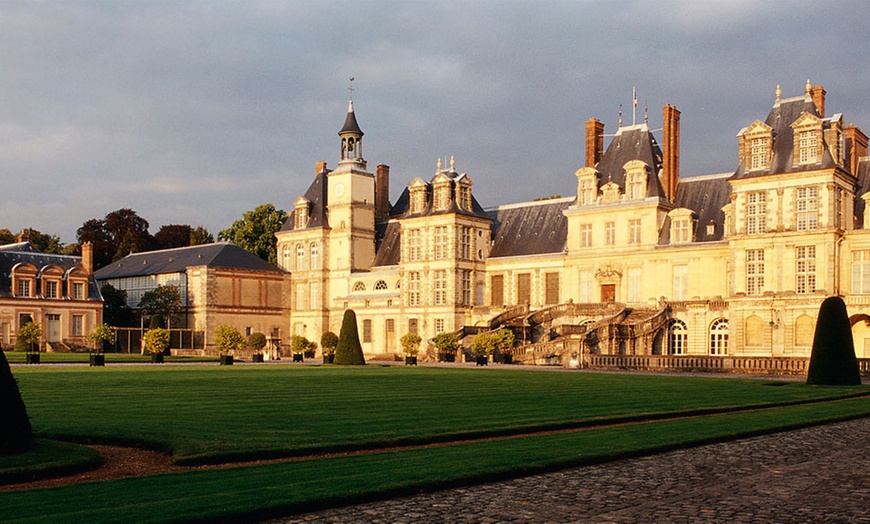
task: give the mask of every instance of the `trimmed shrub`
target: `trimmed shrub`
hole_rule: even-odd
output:
[[[215,329],[214,336],[215,347],[223,354],[231,354],[235,350],[240,350],[244,348],[247,341],[236,327],[225,324],[221,324]]]
[[[406,355],[413,356],[417,355],[419,351],[419,347],[422,341],[421,337],[418,334],[409,332],[402,336],[400,340],[403,348],[403,351]]]
[[[355,313],[354,311],[349,309],[345,311],[339,336],[339,340],[335,351],[334,364],[339,365],[365,365],[365,361],[359,337]]]
[[[265,346],[267,342],[266,336],[260,332],[253,332],[248,338],[248,346],[257,351],[262,350]]]
[[[824,385],[861,385],[860,373],[855,354],[850,322],[844,301],[839,297],[829,297],[821,304],[813,344],[807,379],[807,384]]]
[[[454,335],[450,333],[443,332],[436,335],[433,340],[433,344],[439,353],[451,354],[455,354],[459,347],[459,345]]]
[[[169,348],[170,342],[170,332],[163,328],[153,328],[145,332],[143,339],[143,347],[146,354],[161,355]]]
[[[320,343],[324,354],[334,354],[336,348],[339,340],[339,338],[334,332],[328,331],[322,334]]]
[[[12,374],[4,352],[0,349],[0,454],[8,454],[24,452],[31,447],[33,439],[32,428],[16,381]]]
[[[38,352],[39,350],[38,344],[43,334],[43,331],[41,325],[31,321],[21,326],[18,331],[15,346],[15,351]]]

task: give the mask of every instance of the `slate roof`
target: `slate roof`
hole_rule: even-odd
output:
[[[721,174],[681,178],[677,188],[674,204],[676,208],[687,208],[695,212],[697,220],[694,237],[694,242],[717,241],[723,239],[725,218],[722,208],[730,202],[731,187],[728,181],[731,173],[723,173]],[[669,244],[670,220],[666,219],[663,225],[659,244]],[[715,225],[714,235],[707,235],[707,226],[711,223]]]
[[[11,288],[12,284],[11,273],[14,266],[20,263],[30,263],[39,270],[50,265],[58,266],[65,272],[81,265],[81,257],[43,253],[28,242],[22,242],[0,246],[0,297],[10,297],[14,296]],[[89,301],[102,301],[102,297],[94,279],[90,277],[87,296]]]
[[[500,206],[488,209],[487,213],[492,219],[492,234],[493,244],[489,258],[561,253],[566,249],[568,225],[564,210],[575,202],[576,198],[561,198],[557,199]]]
[[[376,250],[376,254],[373,266],[377,267],[398,265],[400,263],[401,245],[401,224],[396,221],[378,223],[376,226],[376,235],[377,241]]]
[[[746,158],[740,165],[732,177],[736,179],[745,179],[777,173],[799,172],[823,168],[831,168],[837,166],[826,144],[823,148],[823,154],[819,163],[811,164],[797,164],[793,163],[794,131],[791,126],[804,112],[821,118],[811,96],[806,95],[798,97],[783,99],[775,103],[764,123],[773,129],[773,142],[770,168],[766,170],[746,170]],[[831,119],[823,119],[823,128],[829,127]]]
[[[308,189],[304,196],[310,203],[309,208],[309,218],[306,228],[329,227],[327,215],[327,195],[328,185],[327,180],[330,170],[323,170],[315,176],[314,180]],[[282,227],[281,231],[291,231],[295,229],[295,209],[288,214],[288,219]]]
[[[870,157],[862,157],[859,160],[856,176],[857,180],[856,195],[854,207],[855,225],[855,229],[864,229],[864,213],[866,205],[864,201],[861,197],[870,191]]]
[[[340,135],[347,132],[351,132],[356,133],[363,137],[364,134],[358,124],[356,119],[352,100],[349,103],[348,112],[344,124],[342,128],[339,132],[339,136]]]
[[[454,213],[464,215],[476,216],[483,218],[489,218],[486,211],[472,194],[471,198],[472,202],[472,207],[471,211],[459,208],[456,204],[455,199],[452,199],[450,207],[442,210],[433,210],[434,200],[432,197],[433,186],[431,182],[427,184],[427,209],[420,213],[410,214],[410,193],[408,187],[405,188],[391,208],[390,213],[390,218],[415,217]],[[445,176],[456,182],[468,175],[449,171],[441,171],[434,176],[432,181],[439,176]]]
[[[639,160],[651,167],[647,183],[647,197],[664,197],[665,193],[659,180],[658,175],[662,167],[662,151],[646,124],[640,124],[632,126],[620,128],[615,135],[598,163],[595,167],[601,175],[600,183],[603,185],[611,181],[618,185],[625,192],[625,176],[624,165],[631,160]]]
[[[95,272],[94,277],[99,280],[184,272],[188,267],[205,266],[215,268],[237,269],[277,273],[283,273],[284,271],[235,245],[227,242],[220,242],[211,244],[131,254]]]

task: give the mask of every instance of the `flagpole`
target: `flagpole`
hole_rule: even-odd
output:
[[[637,87],[633,86],[633,111],[632,126],[636,125],[636,117],[637,101],[636,88]]]

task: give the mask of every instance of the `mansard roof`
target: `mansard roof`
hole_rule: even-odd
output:
[[[309,219],[306,228],[328,227],[327,208],[328,203],[327,198],[327,193],[328,185],[327,181],[329,170],[325,169],[316,175],[314,180],[304,195],[304,197],[309,203]],[[288,214],[288,219],[282,227],[280,231],[291,231],[295,229],[295,210]]]
[[[601,175],[600,181],[602,185],[612,181],[620,187],[624,193],[626,186],[624,165],[630,161],[635,160],[640,160],[649,166],[647,185],[647,197],[664,197],[665,193],[661,185],[658,175],[662,167],[662,151],[646,123],[620,128],[615,135],[598,163],[595,167]]]
[[[856,189],[856,195],[854,207],[855,229],[863,229],[866,227],[864,223],[864,213],[866,205],[862,196],[870,192],[870,156],[859,158],[856,176],[857,180]]]
[[[487,209],[487,213],[492,219],[492,235],[493,243],[490,258],[560,253],[565,251],[567,244],[568,221],[563,212],[575,202],[576,198],[560,198],[556,199],[500,206]]]
[[[99,280],[184,272],[188,267],[205,266],[215,268],[235,269],[264,272],[283,273],[284,271],[235,245],[228,242],[220,242],[210,244],[138,253],[132,254],[95,272],[94,277]]]
[[[48,266],[57,266],[66,273],[75,268],[81,266],[81,257],[43,253],[28,241],[0,246],[0,297],[13,297],[11,273],[13,268],[19,264],[31,264],[39,270]],[[101,302],[102,298],[93,278],[89,278],[88,300]]]
[[[454,213],[485,218],[489,218],[488,214],[473,195],[471,195],[472,205],[471,211],[458,207],[454,198],[449,208],[442,210],[433,210],[432,189],[434,184],[437,180],[446,178],[455,183],[459,183],[470,180],[467,174],[460,174],[451,170],[443,170],[436,173],[428,184],[416,177],[409,186],[404,188],[401,194],[391,208],[389,213],[391,218],[415,217]],[[410,215],[410,193],[409,188],[413,185],[418,186],[422,184],[426,185],[427,196],[427,208],[423,212]]]
[[[724,239],[724,232],[725,216],[722,208],[730,202],[731,187],[728,181],[730,173],[682,178],[678,185],[674,201],[675,208],[684,208],[692,210],[695,214],[697,219],[693,242],[718,241]],[[659,244],[668,244],[670,240],[670,220],[668,217],[663,224]],[[707,235],[707,227],[711,223],[715,227],[713,235]]]
[[[747,170],[746,165],[747,159],[739,165],[732,179],[742,179],[781,173],[806,171],[815,169],[836,167],[836,160],[832,157],[826,143],[822,149],[823,154],[820,162],[815,164],[802,164],[793,162],[794,146],[794,130],[792,125],[801,118],[805,118],[804,114],[813,116],[822,120],[823,128],[829,127],[833,117],[826,119],[822,118],[811,96],[807,94],[802,96],[779,100],[773,106],[764,123],[772,129],[773,138],[772,155],[769,170]],[[742,134],[749,128],[745,128],[738,135]],[[820,138],[824,142],[824,132]]]

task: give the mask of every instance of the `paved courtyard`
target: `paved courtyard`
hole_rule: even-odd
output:
[[[870,418],[852,421],[604,464],[473,487],[467,487],[289,517],[272,523],[491,523],[502,522],[529,523],[768,523],[870,523]]]

